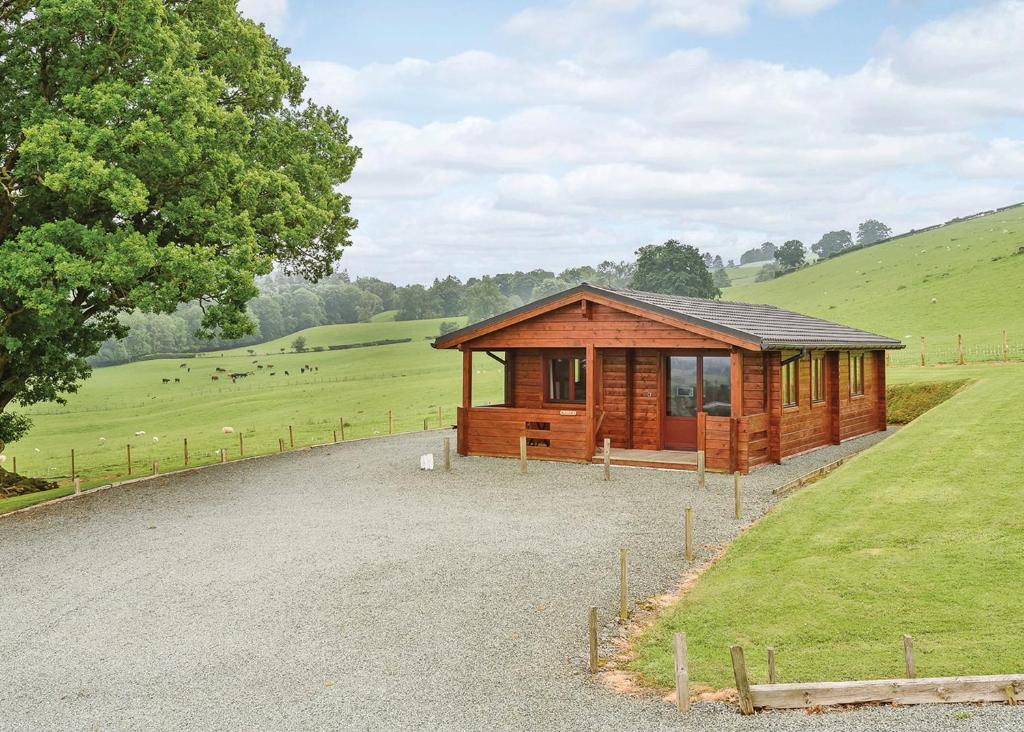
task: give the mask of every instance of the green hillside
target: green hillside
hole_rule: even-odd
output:
[[[901,238],[840,256],[768,282],[738,281],[723,293],[724,299],[773,304],[899,338],[912,345],[896,362],[916,360],[919,336],[925,336],[931,360],[953,360],[958,334],[964,334],[970,358],[997,357],[1004,328],[1018,357],[1024,354],[1024,237],[1024,205]]]
[[[345,418],[347,439],[387,433],[387,410],[393,410],[395,432],[422,429],[424,418],[437,427],[437,407],[442,407],[443,425],[453,424],[461,393],[461,361],[458,352],[434,350],[427,338],[437,336],[442,319],[324,326],[301,331],[310,347],[411,337],[409,342],[381,346],[299,353],[281,353],[298,334],[265,344],[230,351],[209,353],[190,359],[161,359],[97,369],[78,394],[70,395],[66,406],[45,403],[26,410],[36,424],[25,440],[7,446],[5,468],[11,469],[15,458],[20,473],[67,483],[70,476],[70,451],[75,450],[77,471],[87,486],[123,477],[126,472],[126,444],[132,444],[135,475],[149,473],[153,461],[160,461],[163,472],[183,467],[183,438],[188,437],[192,465],[216,462],[218,448],[228,448],[230,457],[237,457],[239,431],[244,435],[246,454],[274,452],[292,425],[297,446],[330,441],[341,417]],[[478,400],[494,400],[502,389],[501,367],[490,358],[475,359],[474,394]],[[0,501],[0,512],[40,499],[40,495]],[[230,372],[252,371],[254,375],[232,382],[220,368]],[[223,434],[225,425],[234,428],[234,434]],[[307,363],[314,370],[302,372]]]

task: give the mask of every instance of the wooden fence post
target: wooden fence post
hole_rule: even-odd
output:
[[[291,425],[289,425],[289,444],[291,448],[294,448],[295,446],[294,438],[293,429]]]
[[[742,505],[741,482],[741,474],[737,471],[734,475],[734,495],[735,515],[735,519],[740,520],[742,517]]]
[[[184,465],[187,466],[189,465],[189,459],[188,440],[186,436],[183,440],[183,449]]]
[[[603,462],[604,466],[603,471],[603,478],[606,482],[610,480],[610,452],[611,448],[610,443],[611,443],[610,438],[605,437],[603,444]]]
[[[686,637],[685,633],[679,632],[674,634],[673,639],[675,670],[675,680],[677,704],[678,711],[689,711],[689,679]]]
[[[240,431],[238,435],[239,441],[239,458],[244,457],[244,446],[243,433]]]
[[[423,423],[423,430],[427,432],[429,428],[428,423],[428,418],[424,418]]]
[[[959,352],[958,361],[959,365],[963,365],[966,363],[964,347],[964,342],[963,335],[959,333],[958,338],[958,354]]]
[[[740,645],[735,645],[730,648],[735,681],[739,697],[739,705],[741,713],[745,715],[752,714],[754,710],[750,691],[750,687],[746,669],[743,649]]]
[[[597,624],[597,607],[591,607],[588,612],[588,626],[589,656],[590,670],[592,674],[597,672],[598,668],[598,647]]]
[[[131,444],[126,445],[127,451],[127,474],[132,476],[132,465]]]
[[[445,437],[443,441],[443,449],[444,457],[443,455],[444,469],[446,471],[451,471],[451,465],[450,440],[451,438]]]
[[[768,669],[768,683],[773,684],[777,683],[776,678],[775,652],[773,647],[767,647]]]
[[[223,463],[222,464],[226,462],[226,449],[224,448],[220,448],[220,463]]]
[[[687,561],[693,561],[694,557],[693,546],[693,508],[688,506],[685,510],[685,557]]]
[[[437,422],[438,428],[443,428],[442,406],[438,405],[437,410]]]
[[[527,475],[527,437],[523,434],[520,438],[520,475]]]
[[[393,434],[393,411],[388,409],[388,435]]]
[[[1002,334],[1002,339],[1003,359],[1004,363],[1009,361],[1009,353],[1007,333],[1006,329],[1003,329]]]
[[[341,440],[344,441],[345,439],[344,423],[344,419],[342,416],[340,419],[339,417],[340,430]]]
[[[706,488],[706,475],[705,452],[700,449],[697,453],[698,483],[698,487],[702,490]]]
[[[17,474],[17,467],[16,456],[12,456],[12,471],[16,476]]]
[[[332,434],[333,436],[333,442],[335,445],[338,441],[338,435],[337,430],[333,430]]]
[[[624,621],[628,619],[628,581],[627,558],[627,548],[620,548],[620,602],[619,615],[621,620]]]
[[[74,490],[75,494],[81,494],[81,479],[77,477],[73,479],[74,485]]]
[[[903,638],[904,654],[905,658],[906,678],[911,679],[915,678],[915,666],[914,662],[912,636],[904,633]]]
[[[72,479],[75,479],[77,475],[76,473],[75,454],[75,450],[71,448],[71,475]]]
[[[920,340],[920,366],[926,366],[926,350],[925,337],[921,335]]]
[[[279,452],[284,452],[284,439],[279,437]]]
[[[152,475],[156,477],[159,473],[159,462],[155,460],[152,464]]]

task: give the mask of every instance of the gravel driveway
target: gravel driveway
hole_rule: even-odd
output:
[[[585,610],[593,604],[608,621],[617,603],[618,547],[630,547],[632,600],[667,591],[686,570],[680,547],[682,508],[694,505],[698,542],[714,545],[728,540],[742,524],[731,518],[731,482],[727,476],[709,476],[709,491],[698,495],[692,473],[615,468],[611,483],[600,482],[601,467],[531,462],[529,475],[520,478],[516,461],[456,457],[453,473],[418,471],[418,455],[440,447],[442,434],[430,432],[303,451],[124,486],[0,520],[0,729],[101,729],[814,730],[956,730],[1024,729],[1024,714],[1006,706],[887,708],[809,716],[793,712],[741,718],[731,706],[705,703],[685,717],[664,701],[622,698],[592,684],[586,671]],[[756,473],[745,481],[746,521],[765,511],[772,487],[872,441],[878,436],[835,446]]]

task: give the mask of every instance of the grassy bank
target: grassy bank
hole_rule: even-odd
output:
[[[1024,431],[1024,415],[1018,407],[1024,393],[1024,365],[892,369],[889,382],[978,380],[975,384],[930,411],[880,445],[851,461],[832,475],[791,497],[732,544],[722,561],[706,573],[689,594],[640,638],[634,668],[655,685],[672,686],[671,632],[687,632],[692,681],[714,687],[733,686],[728,647],[736,642],[745,646],[753,681],[766,681],[765,648],[775,646],[780,681],[841,680],[902,675],[901,633],[913,634],[918,676],[1008,673],[1024,669],[1024,649],[1009,640],[1024,635],[1024,597],[1016,590],[1024,570],[1024,525],[1019,518],[1024,489],[1018,479],[1024,469],[1018,438]]]

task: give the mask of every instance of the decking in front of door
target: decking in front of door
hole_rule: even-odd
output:
[[[629,449],[613,448],[610,452],[610,461],[612,465],[639,467],[647,467],[671,469],[697,470],[697,453],[693,451]],[[603,463],[603,452],[599,451],[594,455],[593,462],[598,463]]]

